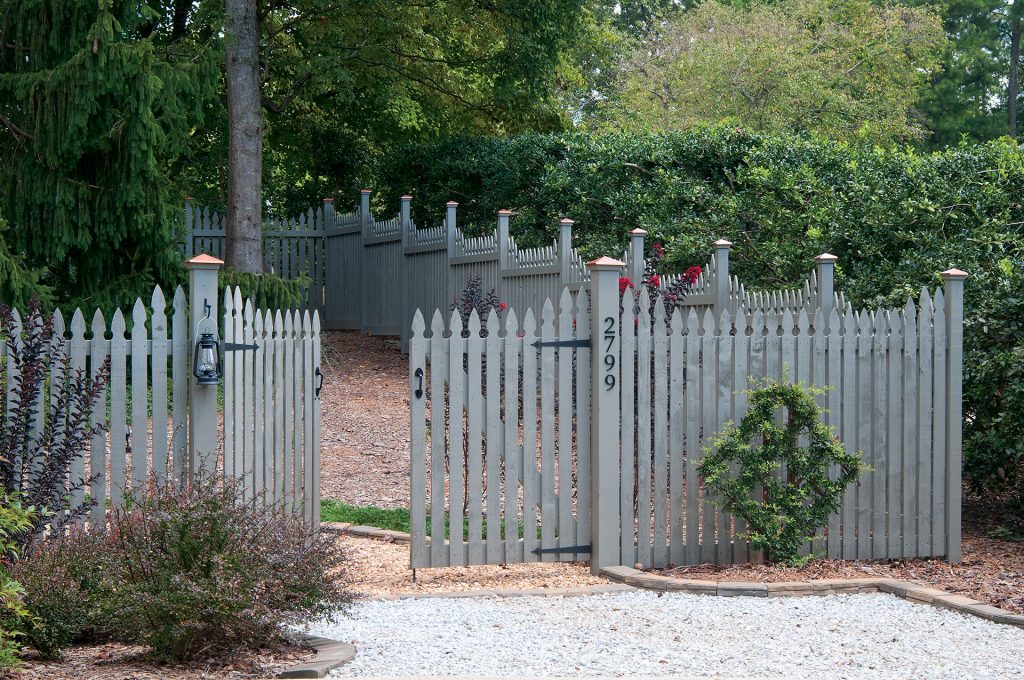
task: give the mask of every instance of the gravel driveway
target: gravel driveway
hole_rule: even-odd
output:
[[[1020,678],[1024,631],[882,594],[797,598],[731,598],[641,592],[566,598],[427,599],[357,603],[350,616],[335,624],[312,625],[311,632],[355,643],[358,651],[355,661],[334,672],[340,676],[642,676],[804,678]]]

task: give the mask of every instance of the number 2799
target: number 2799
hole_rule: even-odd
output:
[[[605,328],[603,333],[604,347],[603,363],[605,367],[606,374],[603,380],[606,390],[610,390],[615,387],[617,380],[615,373],[616,361],[615,355],[612,349],[614,345],[616,334],[616,321],[614,317],[609,316],[604,318]]]

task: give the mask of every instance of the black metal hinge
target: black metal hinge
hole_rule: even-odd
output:
[[[223,352],[234,351],[256,350],[260,348],[256,343],[252,344],[236,343],[224,343],[223,348]]]
[[[572,546],[548,548],[536,548],[531,551],[532,553],[537,555],[550,553],[590,553],[592,545],[580,545],[578,546]]]
[[[538,340],[531,345],[536,348],[545,347],[585,348],[591,348],[591,340],[587,338],[585,339],[559,340],[549,341],[544,341]]]

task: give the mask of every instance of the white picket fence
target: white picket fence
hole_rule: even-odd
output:
[[[946,289],[922,293],[900,309],[855,311],[829,290],[835,257],[818,257],[818,295],[833,305],[741,305],[736,314],[704,305],[677,309],[667,322],[660,298],[650,315],[648,293],[617,292],[622,262],[596,260],[589,293],[562,292],[557,317],[550,301],[544,304],[539,336],[532,309],[526,310],[521,328],[512,309],[502,324],[492,312],[483,330],[475,313],[465,334],[458,314],[434,312],[428,334],[420,311],[415,314],[410,345],[412,567],[591,558],[592,568],[617,564],[663,567],[670,564],[741,563],[754,559],[742,519],[724,513],[706,494],[694,467],[715,435],[746,412],[746,391],[767,377],[828,388],[819,399],[825,421],[850,450],[859,450],[871,469],[846,491],[841,510],[804,550],[835,558],[858,559],[934,556],[960,560],[962,272],[946,271]],[[465,506],[468,529],[460,535],[444,526],[462,527]],[[753,298],[786,302],[784,294]]]
[[[156,287],[148,304],[137,298],[129,317],[117,308],[108,321],[100,310],[95,310],[88,325],[82,309],[74,310],[69,326],[60,310],[53,313],[54,350],[49,357],[50,384],[60,381],[66,355],[69,369],[96,378],[109,360],[109,377],[92,412],[92,424],[102,426],[102,432],[92,438],[84,457],[76,458],[68,472],[70,481],[89,480],[87,487],[71,491],[69,508],[79,509],[89,494],[89,522],[104,523],[108,508],[122,507],[128,498],[139,496],[150,480],[188,480],[201,465],[213,473],[240,480],[248,498],[261,493],[266,502],[291,508],[317,526],[319,521],[320,361],[319,315],[315,312],[254,310],[250,301],[243,307],[238,289],[225,294],[225,314],[218,334],[224,351],[223,420],[218,423],[217,386],[196,386],[191,371],[195,333],[192,321],[201,318],[202,306],[194,314],[183,287],[176,288],[169,310],[162,289]],[[14,411],[18,369],[4,343],[2,377],[6,396],[3,418]],[[216,292],[216,271],[209,270],[199,285],[194,275],[190,286],[196,303],[209,302]],[[48,390],[33,408],[40,432],[50,415],[50,402],[58,397]],[[13,336],[20,338],[23,321],[15,310]],[[63,354],[57,350],[64,338]]]

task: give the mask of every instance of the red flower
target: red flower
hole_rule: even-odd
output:
[[[665,255],[665,251],[663,246],[660,242],[655,242],[652,247],[655,258],[662,259]]]
[[[648,281],[648,285],[654,287],[660,287],[661,283],[660,276],[657,274],[652,274]]]
[[[506,303],[505,302],[501,302],[499,306],[499,307],[501,311],[505,311],[507,307]]]
[[[620,276],[619,281],[620,294],[624,293],[627,288],[633,288],[633,283],[628,277]]]
[[[695,284],[702,273],[702,270],[700,266],[690,266],[685,272],[683,276],[687,283],[691,285]]]

